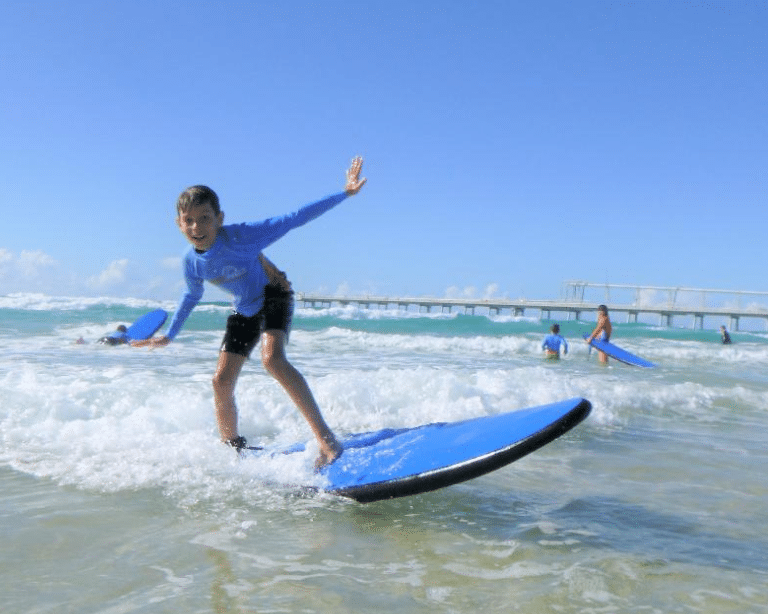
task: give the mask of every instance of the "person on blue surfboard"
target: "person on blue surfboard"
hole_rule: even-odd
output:
[[[119,345],[127,343],[128,339],[127,335],[128,329],[125,325],[122,324],[117,327],[115,332],[110,335],[106,335],[98,340],[97,343],[108,345]]]
[[[347,171],[345,187],[343,191],[301,208],[295,212],[253,223],[224,225],[218,197],[208,186],[193,186],[182,192],[177,201],[177,224],[191,246],[184,259],[184,274],[187,286],[165,335],[133,344],[141,346],[161,347],[169,344],[178,334],[191,311],[202,298],[205,280],[234,295],[234,313],[229,316],[213,382],[217,423],[222,440],[240,451],[248,445],[246,439],[239,435],[234,391],[242,367],[261,337],[262,361],[266,369],[282,386],[307,420],[318,442],[319,450],[316,468],[332,463],[342,452],[342,447],[325,421],[305,379],[286,357],[285,348],[294,307],[292,288],[285,275],[263,256],[262,251],[293,229],[308,223],[358,192],[367,181],[360,177],[363,162],[362,157],[356,157]]]
[[[732,343],[731,338],[729,334],[724,325],[720,325],[721,340],[723,344],[730,344]]]
[[[115,332],[104,336],[98,339],[96,343],[113,346],[116,345],[126,344],[128,341],[127,333],[128,329],[125,325],[121,324],[117,327]],[[87,343],[85,339],[81,336],[74,342],[79,345]]]
[[[586,343],[589,344],[596,338],[600,340],[609,342],[612,331],[612,325],[608,313],[608,309],[606,305],[602,304],[598,308],[598,313],[597,324],[590,336],[585,339]],[[608,355],[598,349],[598,356],[601,363],[606,364],[608,363]]]
[[[550,333],[545,338],[542,344],[542,348],[544,351],[547,358],[552,359],[559,359],[561,346],[562,346],[564,355],[568,353],[568,346],[566,340],[559,334],[560,330],[559,324],[555,323],[550,327]]]

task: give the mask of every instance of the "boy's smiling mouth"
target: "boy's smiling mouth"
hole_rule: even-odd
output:
[[[217,237],[223,223],[223,212],[216,213],[212,209],[210,203],[205,204],[196,206],[190,210],[181,214],[177,218],[177,223],[180,229],[186,238],[194,247],[197,251],[206,251],[211,248]]]
[[[190,235],[190,239],[196,249],[201,250],[206,250],[210,247],[208,239],[209,235],[205,234],[206,235]]]

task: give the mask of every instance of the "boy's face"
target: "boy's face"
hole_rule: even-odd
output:
[[[206,251],[211,248],[223,223],[224,216],[222,211],[217,216],[209,203],[195,206],[182,213],[177,218],[177,223],[181,231],[196,250],[201,251]]]

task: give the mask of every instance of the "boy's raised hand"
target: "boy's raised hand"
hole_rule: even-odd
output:
[[[368,178],[360,178],[363,163],[363,159],[360,155],[353,159],[350,167],[346,172],[346,177],[347,179],[345,187],[345,191],[349,196],[357,194],[362,187],[366,182]]]

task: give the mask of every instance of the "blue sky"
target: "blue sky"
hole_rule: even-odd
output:
[[[0,240],[0,295],[13,292],[174,299],[181,291],[180,257],[188,246],[173,222],[175,197],[187,186],[205,182],[218,192],[228,222],[257,220],[287,212],[343,187],[345,169],[353,155],[363,155],[368,182],[361,194],[270,247],[266,254],[287,271],[297,290],[355,294],[557,298],[565,280],[732,289],[766,290],[764,239],[768,190],[768,8],[765,1],[501,1],[401,0],[233,2],[175,1],[8,1],[0,21],[0,169],[4,222]],[[222,298],[209,288],[207,299]]]

